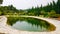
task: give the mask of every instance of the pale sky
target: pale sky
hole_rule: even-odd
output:
[[[6,6],[11,5],[11,4],[18,9],[27,9],[32,7],[33,6],[34,7],[41,6],[41,4],[44,6],[48,5],[46,4],[52,2],[53,0],[3,0],[3,4],[1,5]],[[55,0],[53,1],[57,2],[57,0]]]

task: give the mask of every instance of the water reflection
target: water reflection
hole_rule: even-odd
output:
[[[12,18],[14,17],[9,17],[8,20],[8,24],[12,26],[14,28],[18,29],[18,30],[31,31],[54,31],[56,27],[54,25],[42,20],[34,18],[27,18],[25,17],[26,18],[22,17],[15,18],[17,17]]]
[[[31,26],[33,25],[28,23],[29,22],[24,21],[20,22],[21,21],[17,21],[12,27],[13,27],[20,30],[29,31],[42,31],[42,30],[39,25],[38,27],[35,25]]]

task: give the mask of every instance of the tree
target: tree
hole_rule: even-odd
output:
[[[59,13],[60,15],[60,0],[58,0],[57,3],[57,13]]]
[[[53,5],[56,5],[55,1],[53,1]]]
[[[0,4],[2,4],[3,0],[0,0]]]
[[[50,14],[52,15],[57,13],[53,10],[51,10]]]
[[[54,10],[50,10],[52,11],[48,13],[49,17],[56,17],[56,12]]]

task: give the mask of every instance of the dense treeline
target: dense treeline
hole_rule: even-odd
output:
[[[42,4],[41,7],[32,8],[34,7],[31,8],[33,9],[27,9],[28,13],[30,13],[32,15],[31,13],[34,13],[34,15],[39,15],[37,16],[41,15],[53,17],[59,17],[60,11],[60,0],[58,0],[56,4],[53,0],[53,3],[51,3],[46,6],[42,7]]]
[[[0,6],[0,15],[12,14],[16,12],[18,12],[18,10],[14,7],[12,6],[14,5],[11,5],[7,6]]]
[[[41,7],[38,7],[38,6],[34,8],[35,7],[29,8],[31,9],[22,10],[18,10],[14,7],[12,6],[14,5],[4,6],[0,6],[0,15],[11,15],[15,14],[20,15],[32,15],[37,16],[50,17],[60,17],[60,0],[58,0],[55,4],[54,0],[53,3],[47,4],[48,5],[43,7],[41,4]]]

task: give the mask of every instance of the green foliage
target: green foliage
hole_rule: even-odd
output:
[[[15,14],[20,15],[32,15],[36,16],[43,15],[44,17],[48,16],[46,17],[50,17],[51,15],[53,16],[57,14],[60,14],[60,0],[58,0],[56,4],[53,0],[53,3],[48,4],[50,3],[48,3],[46,7],[45,5],[44,8],[41,4],[41,7],[38,6],[34,8],[35,7],[29,8],[31,9],[21,10],[22,9],[18,10],[14,7],[12,6],[14,5],[4,6],[0,6],[0,15],[11,15]],[[0,1],[1,1],[2,0],[0,0]],[[53,14],[54,15],[52,15],[52,14]]]
[[[0,4],[2,4],[3,0],[0,0]]]
[[[56,4],[53,0],[53,3],[51,3],[46,6],[42,7],[42,4],[41,7],[37,7],[33,8],[33,6],[31,9],[27,9],[28,13],[33,13],[35,14],[33,15],[38,15],[38,16],[42,14],[43,15],[46,17],[47,16],[51,15],[54,16],[56,14],[60,14],[60,0],[58,0]],[[48,13],[49,13],[49,14],[48,15]],[[31,15],[32,15],[33,14],[31,14]],[[52,15],[52,14],[53,14],[54,15]]]
[[[2,14],[1,10],[0,12],[0,16]]]

